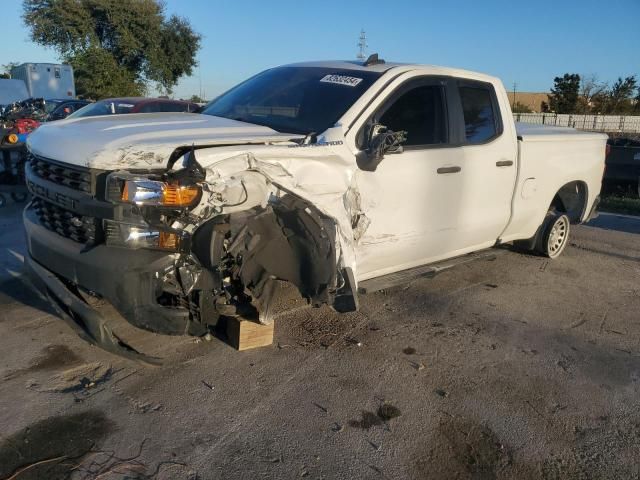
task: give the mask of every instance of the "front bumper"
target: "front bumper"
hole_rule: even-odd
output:
[[[174,257],[169,253],[147,250],[131,250],[99,245],[90,248],[54,233],[40,224],[37,216],[29,204],[24,211],[23,216],[28,248],[28,255],[25,261],[28,271],[56,309],[84,338],[108,350],[119,349],[134,350],[124,344],[109,330],[103,317],[82,300],[75,290],[79,287],[94,293],[110,302],[125,319],[136,327],[163,334],[186,334],[190,323],[190,312],[184,308],[167,307],[159,304],[157,298],[162,292],[162,279],[165,271],[173,268]]]

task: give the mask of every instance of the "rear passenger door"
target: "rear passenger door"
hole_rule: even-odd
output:
[[[456,215],[457,220],[456,229],[457,233],[451,240],[451,249],[456,250],[474,250],[491,246],[498,238],[508,223],[511,213],[511,203],[516,177],[517,145],[515,137],[506,134],[495,88],[491,83],[467,80],[456,80],[456,88],[452,89],[453,99],[452,115],[454,143],[460,146],[456,148],[458,159],[456,163],[461,169],[458,174],[462,179],[460,195],[461,200]]]

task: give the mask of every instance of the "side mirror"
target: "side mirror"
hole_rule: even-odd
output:
[[[358,153],[356,157],[359,168],[366,171],[375,171],[386,154],[395,154],[403,152],[403,148],[402,143],[406,141],[407,131],[400,131],[396,132],[389,130],[386,126],[375,123],[368,128],[365,134],[365,150]]]

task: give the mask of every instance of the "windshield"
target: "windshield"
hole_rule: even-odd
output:
[[[123,114],[130,113],[134,106],[134,104],[109,100],[105,100],[97,102],[85,106],[67,117],[68,118],[75,118],[106,115],[115,114]]]
[[[359,70],[337,69],[314,67],[279,67],[262,72],[237,86],[208,104],[201,113],[257,124],[264,125],[280,132],[308,134],[312,132],[321,133],[335,124],[339,119],[374,82],[380,77],[381,73]]]
[[[56,100],[46,100],[45,103],[45,112],[47,113],[51,113],[55,110],[57,106],[61,104],[63,102]]]

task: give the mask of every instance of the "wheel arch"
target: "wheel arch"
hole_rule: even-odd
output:
[[[555,194],[549,206],[549,210],[555,209],[556,211],[564,213],[569,217],[571,223],[579,223],[583,218],[587,208],[588,198],[588,186],[586,182],[580,180],[576,180],[564,184]]]

